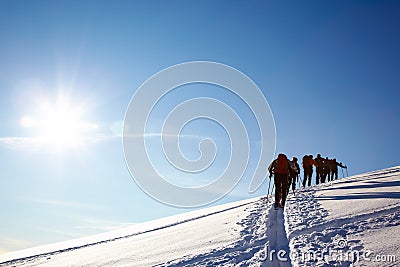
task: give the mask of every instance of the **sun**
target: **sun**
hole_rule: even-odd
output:
[[[41,145],[49,145],[58,148],[68,148],[75,147],[75,148],[83,146],[87,140],[90,133],[97,129],[97,125],[93,123],[89,123],[85,121],[85,108],[81,105],[71,105],[67,98],[60,97],[56,102],[42,101],[36,105],[36,109],[33,115],[26,115],[21,118],[21,125],[26,128],[30,128],[34,129],[34,134],[37,142]]]
[[[43,114],[42,118],[40,118],[40,131],[39,133],[40,137],[44,139],[44,141],[51,143],[58,146],[63,146],[80,145],[82,141],[83,135],[83,126],[82,116],[80,112],[75,108],[64,105],[58,105],[57,107],[48,107],[46,114]]]

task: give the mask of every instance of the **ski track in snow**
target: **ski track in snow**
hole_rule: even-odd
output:
[[[286,235],[284,221],[285,220],[284,215],[283,209],[276,210],[273,208],[274,204],[272,204],[269,214],[268,236],[268,249],[264,249],[264,258],[266,255],[266,261],[261,266],[271,266],[282,267],[291,266],[290,259],[289,255],[290,255],[289,243]],[[283,252],[284,250],[284,255],[278,256],[279,251]],[[271,254],[273,250],[275,253]],[[280,257],[281,259],[277,258]]]

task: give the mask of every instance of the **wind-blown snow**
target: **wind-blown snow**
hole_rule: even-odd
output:
[[[11,266],[196,266],[351,266],[396,266],[400,264],[400,166],[360,175],[309,188],[297,190],[295,195],[290,193],[285,211],[272,209],[272,197],[250,199],[169,217],[103,234],[30,249],[0,254],[0,266]]]

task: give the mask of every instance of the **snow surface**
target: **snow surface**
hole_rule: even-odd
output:
[[[285,213],[287,234],[289,238],[291,253],[299,255],[305,255],[309,252],[325,252],[319,254],[319,259],[306,261],[301,256],[291,262],[295,266],[349,266],[351,262],[357,260],[352,266],[400,266],[400,168],[396,167],[378,171],[372,172],[301,190],[294,197],[290,198]],[[397,262],[376,262],[384,256],[396,256]],[[344,255],[350,255],[348,260]]]
[[[316,186],[299,190],[289,195],[285,210],[272,208],[273,196],[246,200],[186,213],[157,220],[102,234],[24,250],[0,254],[0,266],[219,266],[400,266],[400,166],[355,176]]]

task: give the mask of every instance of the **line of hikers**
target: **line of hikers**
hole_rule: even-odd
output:
[[[296,188],[296,183],[298,183],[300,171],[300,167],[298,163],[298,159],[294,156],[292,160],[288,159],[286,155],[281,153],[270,165],[268,169],[270,180],[274,175],[275,195],[275,208],[277,209],[279,206],[284,207],[287,195],[289,192],[290,187],[292,187],[293,193]],[[302,182],[304,188],[306,185],[311,186],[311,182],[313,171],[313,166],[316,166],[316,184],[324,183],[327,181],[332,181],[338,178],[338,167],[347,168],[347,166],[337,161],[336,159],[322,158],[319,153],[314,159],[312,155],[305,155],[302,160],[302,164],[304,175]]]

